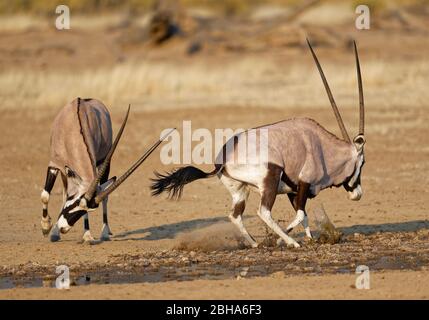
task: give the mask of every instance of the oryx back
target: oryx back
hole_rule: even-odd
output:
[[[110,116],[108,111],[104,104],[97,100],[93,99],[83,99],[77,98],[63,108],[54,120],[51,133],[51,162],[50,166],[56,167],[63,171],[66,166],[77,172],[82,179],[88,184],[93,180],[96,174],[96,167],[106,156],[112,145],[112,126]]]

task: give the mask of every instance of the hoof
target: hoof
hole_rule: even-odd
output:
[[[84,243],[88,243],[95,242],[95,240],[92,236],[89,230],[86,230],[82,238],[82,242]]]
[[[48,236],[53,226],[52,222],[50,217],[46,217],[48,218],[42,218],[41,222],[42,232],[43,236]]]
[[[60,236],[55,234],[51,234],[50,239],[51,242],[56,242],[60,240],[61,238]]]
[[[47,237],[49,234],[52,228],[52,226],[47,229],[43,229],[42,227],[42,233],[44,237]]]
[[[299,245],[296,241],[295,243],[289,244],[288,243],[288,247],[299,248],[301,247],[300,244]]]
[[[103,241],[110,241],[110,235],[112,235],[112,233],[108,225],[104,224],[102,230],[100,237],[100,240]]]
[[[258,246],[258,243],[252,243],[251,246],[253,248],[258,248],[259,244]]]

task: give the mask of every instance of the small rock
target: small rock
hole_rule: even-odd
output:
[[[240,276],[245,277],[247,275],[249,268],[250,267],[244,267],[240,273]]]

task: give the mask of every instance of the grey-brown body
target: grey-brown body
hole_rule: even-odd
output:
[[[308,118],[294,118],[267,125],[254,129],[258,138],[265,129],[268,134],[267,146],[256,143],[257,148],[254,154],[255,159],[248,157],[246,164],[239,164],[239,150],[244,150],[248,143],[249,139],[247,131],[237,135],[235,146],[223,159],[223,152],[218,155],[216,163],[221,163],[232,178],[254,185],[261,182],[258,172],[264,173],[264,168],[268,168],[268,164],[274,165],[281,168],[283,172],[292,183],[290,187],[297,186],[300,181],[310,184],[310,192],[314,197],[323,189],[336,185],[340,185],[354,172],[359,154],[354,145],[340,139],[328,131],[315,121]],[[260,164],[262,158],[260,152],[260,148],[268,150],[268,160]],[[248,174],[251,169],[255,174]],[[256,138],[258,142],[263,140]]]
[[[73,199],[86,193],[90,185],[97,175],[97,166],[103,162],[112,146],[112,125],[109,112],[104,104],[98,100],[77,98],[62,108],[54,120],[51,130],[50,147],[50,158],[48,171],[56,176],[60,172],[62,178],[64,191],[63,207],[65,206],[67,199]],[[46,235],[52,227],[51,219],[47,213],[47,207],[50,191],[45,189],[42,193],[42,200],[45,210],[42,219],[42,229]],[[103,203],[103,222],[102,239],[107,240],[110,233],[107,217],[107,197]],[[89,230],[88,215],[85,215],[84,229],[84,241],[93,240]],[[51,236],[52,241],[59,240],[60,236],[58,228],[53,228]],[[107,182],[108,170],[107,175],[102,183]]]
[[[96,165],[101,163],[104,160],[112,145],[112,125],[109,112],[103,103],[94,99],[80,99],[80,104],[77,98],[64,107],[56,117],[52,126],[50,144],[50,159],[49,166],[58,168],[64,175],[66,166],[72,169],[82,178],[82,185],[89,185],[94,179],[96,175]]]

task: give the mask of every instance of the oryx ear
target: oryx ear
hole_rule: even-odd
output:
[[[353,139],[353,143],[355,146],[358,152],[361,152],[363,148],[363,147],[366,142],[364,135],[359,134]]]
[[[65,166],[65,172],[67,177],[71,179],[75,180],[79,183],[83,182],[82,181],[81,177],[77,174],[74,170],[67,166]]]

